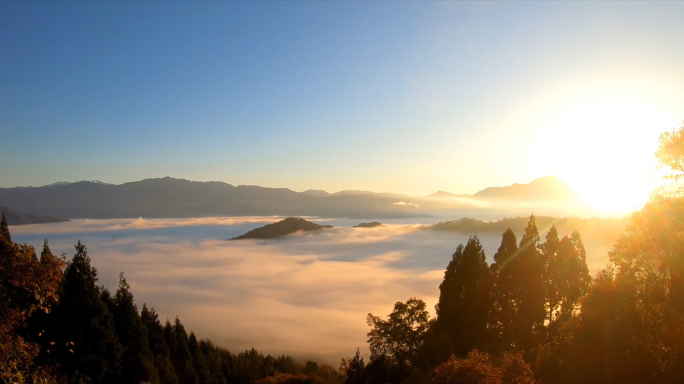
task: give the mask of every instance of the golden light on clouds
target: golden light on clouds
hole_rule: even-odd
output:
[[[654,153],[660,133],[675,126],[677,120],[655,106],[636,99],[615,97],[590,100],[576,104],[541,125],[535,140],[534,151],[531,155],[529,167],[532,174],[543,175],[552,174],[570,183],[585,202],[600,212],[612,214],[625,214],[640,208],[648,199],[649,193],[661,183],[660,172],[656,171]]]

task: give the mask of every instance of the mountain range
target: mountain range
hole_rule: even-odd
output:
[[[416,197],[402,194],[361,191],[345,191],[334,193],[318,190],[298,192],[283,188],[270,188],[255,186],[235,186],[222,182],[199,182],[167,177],[125,183],[118,185],[108,184],[97,181],[62,182],[40,187],[0,188],[0,205],[28,214],[64,218],[102,218],[242,216],[257,215],[342,217],[363,219],[374,218],[401,218],[426,216],[435,211],[460,211],[491,209],[500,201],[523,204],[526,212],[546,206],[549,202],[561,204],[578,204],[577,196],[568,184],[551,175],[525,184],[487,188],[473,195],[456,195],[441,191],[429,196]]]
[[[22,213],[7,207],[0,206],[0,213],[3,213],[5,215],[8,225],[14,225],[37,224],[42,223],[65,222],[69,220],[60,217],[48,216],[37,216],[35,215]]]

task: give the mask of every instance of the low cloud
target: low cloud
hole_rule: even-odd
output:
[[[357,347],[367,353],[365,316],[370,312],[383,317],[390,313],[395,302],[414,297],[424,299],[433,313],[446,267],[457,245],[467,241],[469,234],[425,230],[416,225],[388,225],[372,228],[341,227],[272,240],[224,241],[223,233],[278,219],[262,218],[151,220],[91,220],[41,226],[11,227],[15,241],[28,241],[37,247],[46,235],[54,252],[73,254],[73,244],[79,239],[86,243],[93,265],[99,270],[100,282],[115,291],[119,272],[124,271],[139,307],[144,303],[155,308],[163,319],[179,316],[183,323],[199,337],[208,337],[234,352],[253,347],[271,354],[291,354],[303,359],[311,358],[336,365],[341,357],[352,355]],[[500,235],[484,235],[480,237],[490,263],[500,241]],[[219,235],[198,235],[194,232],[210,229]],[[202,225],[220,225],[216,227],[197,228]]]
[[[35,224],[28,226],[11,226],[11,234],[24,234],[41,233],[45,234],[58,233],[81,233],[111,231],[143,229],[154,229],[176,227],[201,226],[211,225],[224,226],[230,226],[255,223],[269,223],[286,218],[279,216],[247,216],[245,217],[211,217],[170,219],[164,218],[111,219],[74,219],[68,222],[43,224]]]
[[[412,206],[416,208],[418,208],[418,205],[414,203],[409,203],[402,201],[398,201],[400,202],[394,202],[393,205],[400,206]]]

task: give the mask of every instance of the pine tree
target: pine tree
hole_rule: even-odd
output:
[[[556,227],[552,226],[546,236],[545,242],[540,245],[540,252],[542,253],[545,264],[544,269],[543,280],[545,292],[546,312],[546,320],[549,324],[553,321],[555,312],[557,311],[558,303],[560,301],[559,272],[561,262],[559,252],[561,244]]]
[[[365,384],[367,381],[365,373],[365,366],[363,358],[361,356],[358,348],[353,358],[349,360],[346,372],[346,378],[343,384]]]
[[[552,227],[546,237],[546,241],[540,246],[545,264],[544,280],[546,295],[546,320],[549,325],[553,325],[556,320],[563,319],[567,320],[572,314],[578,303],[580,297],[585,294],[591,280],[586,263],[586,252],[579,233],[575,230],[571,237],[565,236],[560,241],[555,227]]]
[[[513,261],[518,252],[517,239],[511,228],[509,228],[503,233],[501,244],[494,256],[495,263],[491,265],[491,270],[494,277],[494,284],[492,292],[493,307],[490,316],[491,331],[492,336],[499,348],[505,351],[514,349],[515,339],[515,321],[517,309],[517,287],[515,283],[515,265]]]
[[[101,291],[96,284],[98,279],[96,269],[91,267],[85,246],[79,241],[76,247],[76,253],[65,269],[63,287],[59,303],[54,313],[52,334],[60,337],[51,354],[67,376],[73,377],[86,376],[94,383],[116,383],[120,372],[122,347],[114,330],[113,318],[107,305],[102,299]]]
[[[146,330],[149,348],[153,356],[154,365],[157,368],[160,384],[178,384],[178,379],[171,363],[169,348],[164,337],[164,329],[159,321],[158,316],[154,308],[149,310],[144,303],[141,312],[141,320]]]
[[[515,283],[518,288],[516,300],[518,304],[516,320],[518,327],[517,343],[519,350],[527,353],[533,349],[543,326],[545,317],[545,298],[543,278],[545,263],[537,247],[539,236],[534,215],[531,216],[519,245],[519,250],[517,255],[513,260],[515,272]]]
[[[0,246],[7,245],[11,244],[12,242],[5,214],[3,212],[0,219]]]
[[[198,379],[197,374],[193,366],[193,361],[192,356],[188,347],[188,337],[184,327],[177,316],[171,329],[171,333],[169,336],[173,341],[169,343],[171,358],[176,374],[180,383],[187,384],[198,384]],[[167,321],[167,325],[171,325]]]
[[[490,272],[482,246],[477,236],[471,236],[465,247],[461,243],[457,248],[445,272],[444,280],[440,286],[440,296],[437,308],[437,324],[441,330],[451,336],[453,343],[452,352],[459,356],[466,356],[472,349],[485,349],[489,341],[487,328],[490,303]]]
[[[586,261],[586,251],[578,231],[574,231],[570,237],[565,236],[561,241],[557,266],[557,277],[559,297],[559,310],[558,317],[561,319],[568,319],[578,305],[580,298],[586,294],[591,278]]]
[[[192,356],[193,366],[197,375],[199,383],[209,383],[211,374],[210,375],[207,359],[202,350],[199,348],[199,344],[196,337],[192,331],[191,332],[188,339],[188,348]]]
[[[116,331],[123,347],[121,382],[137,383],[141,382],[145,382],[153,384],[159,383],[159,376],[153,361],[153,357],[150,351],[146,332],[134,302],[133,296],[130,291],[130,287],[122,272],[119,276],[119,285],[114,300],[114,322]]]

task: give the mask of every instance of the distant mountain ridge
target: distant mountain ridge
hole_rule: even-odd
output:
[[[284,188],[268,188],[256,186],[235,186],[221,182],[198,182],[166,177],[132,182],[116,185],[83,181],[74,183],[32,187],[0,188],[0,204],[8,206],[19,211],[37,215],[73,218],[137,218],[232,216],[268,215],[289,216],[316,216],[362,218],[414,217],[424,214],[409,206],[394,206],[393,202],[412,198],[410,196],[389,194],[333,195],[321,198],[305,193],[300,193]]]
[[[70,220],[59,217],[49,216],[39,216],[28,214],[22,213],[7,207],[0,206],[0,212],[4,213],[6,217],[7,221],[9,225],[22,225],[35,224],[46,223],[65,222]]]
[[[312,190],[297,192],[284,188],[269,188],[257,186],[235,186],[222,182],[199,182],[165,177],[125,183],[118,185],[85,181],[70,183],[58,183],[41,187],[0,188],[0,204],[27,214],[68,218],[139,218],[234,216],[311,216],[359,219],[380,219],[430,216],[431,212],[488,209],[479,201],[524,201],[533,202],[525,209],[534,209],[534,204],[549,201],[572,201],[575,197],[574,191],[565,183],[556,178],[550,177],[533,180],[528,184],[515,184],[511,186],[487,188],[473,195],[456,195],[441,191],[429,196],[416,197],[402,194],[349,190],[331,194],[321,190]]]
[[[575,200],[579,197],[570,185],[554,176],[545,176],[547,177],[537,178],[526,184],[515,184],[504,187],[490,187],[482,190],[474,194],[473,197],[486,199],[527,200]]]

